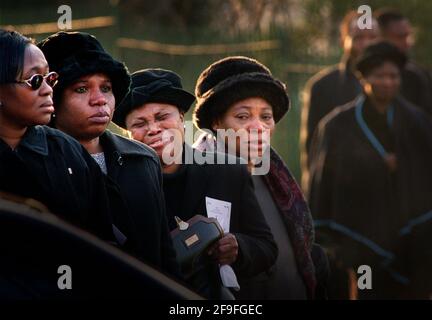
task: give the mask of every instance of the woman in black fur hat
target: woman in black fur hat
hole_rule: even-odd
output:
[[[209,133],[202,135],[195,145],[199,150],[212,150],[216,147],[242,157],[248,162],[255,188],[257,198],[279,248],[279,257],[271,270],[247,280],[237,297],[247,299],[304,299],[324,296],[323,290],[326,277],[326,258],[321,249],[314,244],[313,222],[307,205],[299,187],[283,161],[270,145],[270,138],[274,131],[276,123],[285,115],[289,107],[289,99],[285,90],[285,85],[273,77],[269,69],[254,59],[243,57],[229,57],[215,62],[202,72],[197,81],[195,89],[197,100],[194,116],[196,126],[201,129],[206,129]],[[232,129],[239,136],[234,144],[226,146],[226,140],[218,133]],[[322,280],[317,288],[317,276]],[[313,262],[314,257],[316,261],[317,272]]]
[[[166,220],[162,189],[161,171],[158,158],[152,150],[143,144],[112,133],[106,129],[112,117],[116,105],[120,103],[129,90],[130,77],[124,64],[113,59],[103,48],[96,38],[89,34],[78,32],[60,32],[47,38],[38,44],[44,53],[51,68],[57,70],[61,78],[54,92],[55,116],[52,120],[52,125],[75,138],[83,145],[96,161],[104,173],[119,191],[127,206],[130,216],[125,211],[116,217],[120,231],[126,235],[125,248],[139,258],[146,262],[171,274],[178,274],[178,269]]]

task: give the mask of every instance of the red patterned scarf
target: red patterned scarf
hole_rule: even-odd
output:
[[[312,217],[308,206],[301,190],[294,178],[281,158],[273,148],[271,148],[270,155],[270,169],[268,174],[263,177],[266,184],[279,210],[283,217],[288,234],[290,238],[295,255],[298,268],[307,288],[309,299],[314,297],[316,284],[315,269],[311,255],[312,246],[314,241],[314,230]],[[215,151],[216,147],[216,139],[211,134],[202,134],[193,146],[202,151]]]

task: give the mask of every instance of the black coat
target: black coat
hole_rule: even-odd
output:
[[[0,139],[0,190],[28,198],[33,198],[45,204],[51,212],[72,223],[95,234],[105,240],[113,241],[112,222],[112,214],[107,190],[102,172],[96,163],[83,147],[74,139],[57,130],[44,126],[35,126],[28,129],[18,146],[13,150],[4,142]]]
[[[405,284],[404,278],[409,278],[416,273],[417,266],[408,256],[417,250],[422,250],[425,244],[412,245],[411,237],[401,231],[412,221],[432,210],[432,123],[427,115],[399,96],[393,103],[394,115],[390,139],[374,131],[377,138],[384,144],[396,155],[398,164],[396,171],[392,172],[367,138],[356,119],[356,104],[352,102],[333,111],[321,121],[311,146],[311,181],[309,202],[312,214],[321,221],[316,221],[317,237],[325,245],[339,248],[344,263],[356,270],[359,265],[367,264],[375,267],[375,286],[371,293],[381,298],[402,297],[404,289],[397,284]],[[384,263],[393,267],[384,270],[380,278],[377,273]],[[367,124],[373,130],[373,121]],[[381,279],[384,287],[378,286]],[[383,280],[389,274],[388,282]],[[358,235],[364,239],[360,241]]]
[[[154,151],[142,143],[119,136],[107,131],[100,138],[100,142],[103,148],[107,167],[108,177],[118,186],[118,190],[128,209],[129,218],[124,211],[121,217],[115,216],[119,220],[118,224],[123,226],[133,242],[131,250],[139,258],[155,267],[171,274],[177,275],[179,271],[167,223],[163,193],[161,167],[157,156]]]
[[[302,109],[301,132],[300,146],[301,152],[302,186],[305,193],[308,193],[309,164],[308,158],[310,151],[310,145],[315,130],[320,120],[335,108],[351,101],[362,92],[362,88],[357,78],[349,68],[350,61],[343,61],[337,65],[324,70],[320,72],[309,80],[305,88],[305,102]],[[417,106],[430,115],[432,115],[432,82],[430,74],[412,61],[409,61],[402,72],[401,95],[410,102]]]
[[[172,215],[177,215],[183,220],[187,220],[197,214],[207,216],[205,198],[206,196],[231,203],[230,233],[235,234],[239,247],[239,254],[237,260],[232,266],[238,278],[241,287],[242,279],[253,276],[270,268],[275,262],[277,255],[277,248],[270,230],[261,211],[255,195],[251,178],[246,165],[234,164],[186,164],[186,175],[184,189],[178,191],[184,196],[181,207],[175,212],[167,212],[171,224],[173,220]],[[203,153],[186,145],[185,150],[191,154],[192,152],[199,153],[204,157]]]
[[[308,81],[305,88],[305,101],[302,109],[301,122],[300,150],[301,154],[302,186],[304,193],[308,194],[309,162],[308,157],[310,150],[310,145],[314,131],[320,120],[336,107],[343,105],[354,99],[362,90],[360,83],[354,74],[349,70],[347,62],[341,62],[340,64],[321,71]]]
[[[431,76],[429,70],[425,69],[414,62],[415,61],[410,60],[402,72],[402,81],[401,92],[402,96],[412,103],[419,107],[431,116],[432,116],[432,81]]]

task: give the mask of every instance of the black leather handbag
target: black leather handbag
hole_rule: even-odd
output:
[[[193,274],[195,270],[200,269],[201,258],[213,244],[223,237],[223,230],[216,218],[208,218],[201,215],[196,215],[186,222],[175,216],[177,223],[177,228],[171,231],[171,234],[173,245],[177,255],[177,259],[184,275]]]

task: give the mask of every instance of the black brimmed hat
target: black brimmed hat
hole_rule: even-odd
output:
[[[132,82],[129,93],[115,111],[113,121],[120,126],[125,127],[125,121],[127,116],[130,112],[146,103],[167,103],[178,107],[181,112],[186,113],[195,99],[194,95],[188,92],[183,89],[180,76],[173,71],[161,69],[145,69],[137,71],[132,74]]]

